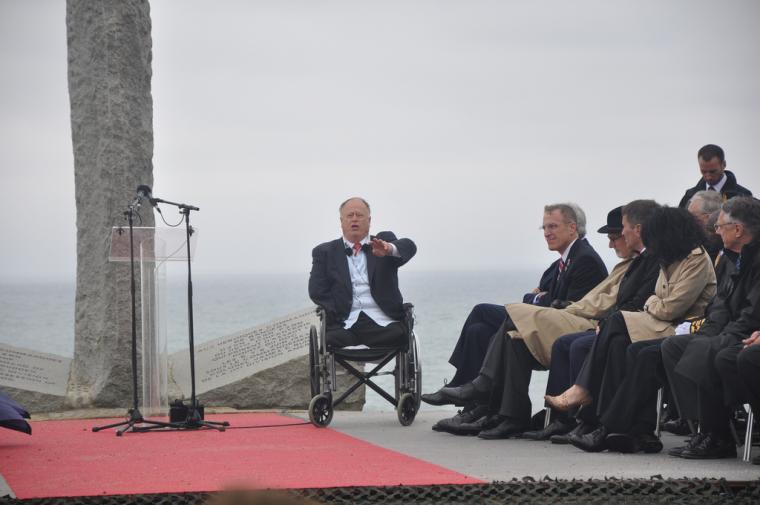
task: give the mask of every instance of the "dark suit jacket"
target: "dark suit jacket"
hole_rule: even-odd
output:
[[[615,306],[610,313],[620,310],[631,311],[641,311],[646,301],[654,292],[656,283],[660,270],[660,264],[656,257],[646,250],[633,260],[624,275],[619,288]]]
[[[327,313],[327,322],[329,326],[342,325],[350,313],[353,297],[352,286],[343,237],[319,245],[312,250],[312,268],[309,280],[309,295],[314,303],[323,307]],[[379,232],[376,237],[395,245],[401,257],[376,257],[370,251],[366,252],[368,278],[370,285],[370,292],[380,308],[393,320],[402,321],[404,317],[403,298],[398,286],[398,268],[411,259],[416,253],[416,246],[412,240],[405,238],[399,239],[390,231]]]
[[[539,290],[547,292],[537,301],[536,305],[549,306],[555,301],[575,301],[579,300],[594,287],[607,277],[608,273],[605,264],[590,244],[585,238],[576,240],[570,250],[566,267],[560,276],[559,271],[560,259],[556,260],[544,273],[539,284]],[[523,302],[533,304],[534,294],[528,293],[524,295]]]
[[[724,201],[736,196],[753,196],[750,190],[739,185],[734,174],[726,169],[725,173],[727,177],[726,182],[721,190],[721,194]],[[706,190],[705,180],[702,179],[693,187],[687,190],[679,203],[679,207],[686,209],[690,200],[698,191]]]
[[[744,246],[740,255],[740,269],[729,274],[725,282],[721,279],[720,289],[708,308],[706,320],[687,347],[676,367],[676,372],[699,384],[718,383],[720,379],[714,366],[715,356],[721,349],[740,344],[741,340],[750,336],[753,331],[760,329],[760,240],[756,240],[752,243]]]

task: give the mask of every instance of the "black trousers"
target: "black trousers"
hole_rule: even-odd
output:
[[[564,335],[555,341],[552,347],[550,365],[546,390],[547,395],[557,396],[573,385],[594,342],[597,333],[593,330]],[[554,419],[564,420],[570,416],[565,412],[553,411],[552,415]]]
[[[626,351],[631,342],[624,318],[620,312],[615,312],[605,321],[593,343],[588,356],[576,380],[576,384],[585,388],[590,394],[593,399],[593,404],[580,410],[578,414],[579,418],[590,423],[596,423],[600,414],[610,405],[615,393],[625,377],[626,357]]]
[[[513,339],[507,333],[506,323],[499,332],[492,337],[480,373],[491,379],[493,384],[491,400],[491,410],[501,415],[509,418],[518,424],[528,425],[531,419],[532,409],[529,393],[529,387],[532,370],[546,370],[533,356],[522,339]]]
[[[760,345],[752,345],[740,351],[737,358],[737,364],[739,379],[744,386],[747,397],[746,400],[749,402],[756,417],[760,419]]]
[[[743,360],[752,360],[751,347],[746,349],[750,349],[750,353],[746,353],[743,344],[738,343],[720,350],[715,357],[715,367],[720,377],[722,389],[722,394],[724,402],[727,407],[738,407],[748,402],[751,396],[750,391],[750,387],[740,378],[738,366],[739,357],[745,352]]]
[[[564,335],[556,340],[552,346],[550,367],[546,390],[546,394],[554,396],[559,395],[573,385],[593,344],[596,335],[595,330]]]
[[[406,329],[404,324],[400,322],[394,322],[384,327],[377,324],[368,316],[362,311],[354,325],[347,329],[340,327],[335,327],[327,328],[326,333],[326,341],[328,346],[333,348],[361,345],[365,345],[369,347],[390,347],[404,344],[406,340]]]
[[[669,383],[681,418],[691,420],[695,419],[699,421],[703,432],[716,432],[728,436],[729,431],[728,422],[730,418],[730,410],[724,401],[722,384],[711,381],[706,381],[699,385],[695,382],[676,372],[675,369],[689,344],[695,339],[699,338],[706,339],[711,337],[702,337],[689,334],[668,337],[662,344],[662,356],[664,369]],[[728,362],[733,351],[728,351],[724,353],[725,349],[719,352],[715,361]],[[705,375],[709,375],[712,371],[704,370]],[[735,363],[737,351],[733,358]]]
[[[635,434],[652,433],[656,427],[657,403],[657,391],[666,381],[661,359],[661,344],[666,339],[657,339],[632,343],[628,348],[626,354],[626,375],[612,399],[600,417],[600,421],[610,432]]]
[[[453,387],[462,385],[474,379],[480,371],[492,336],[497,332],[507,318],[507,313],[504,305],[488,304],[484,303],[477,305],[472,309],[463,326],[458,340],[449,361],[457,370],[455,375],[448,385]]]

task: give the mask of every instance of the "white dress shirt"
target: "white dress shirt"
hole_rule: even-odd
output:
[[[723,176],[719,182],[711,186],[713,187],[715,191],[720,192],[725,184],[727,180],[727,176],[724,172]],[[711,185],[706,183],[705,184],[705,189],[708,191]]]
[[[380,326],[384,327],[395,321],[387,316],[377,304],[371,294],[367,268],[367,261],[366,254],[372,254],[361,250],[354,256],[353,249],[354,244],[348,241],[344,237],[344,243],[347,248],[351,248],[352,254],[346,257],[351,279],[353,296],[352,305],[349,315],[344,324],[344,328],[347,329],[354,325],[362,311],[376,323]],[[390,244],[392,256],[399,257],[398,250],[394,244]],[[361,245],[370,244],[369,235],[359,242]]]

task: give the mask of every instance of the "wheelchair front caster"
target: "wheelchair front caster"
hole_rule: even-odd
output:
[[[414,396],[410,393],[404,393],[399,400],[397,408],[397,414],[400,424],[404,426],[408,426],[412,424],[415,418],[418,408],[417,402]]]
[[[320,394],[313,397],[309,406],[309,418],[312,424],[313,424],[317,427],[324,427],[328,426],[332,419],[333,415],[332,399],[324,394]]]

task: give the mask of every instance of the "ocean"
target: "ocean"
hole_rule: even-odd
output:
[[[536,286],[541,271],[513,271],[441,272],[400,271],[400,282],[406,301],[414,303],[416,320],[415,332],[420,342],[423,391],[429,392],[436,390],[452,377],[454,370],[448,359],[470,309],[479,302],[503,303],[521,300],[524,293]],[[307,292],[308,274],[251,274],[247,275],[193,275],[195,343],[200,343],[266,322],[311,305]],[[0,342],[20,347],[34,349],[70,357],[74,348],[74,309],[75,287],[73,282],[35,282],[26,283],[0,283]],[[187,347],[186,295],[183,272],[170,270],[168,310],[168,349],[170,353]],[[536,372],[532,381],[531,392],[535,410],[541,409],[547,372]],[[378,411],[392,411],[392,406],[372,391],[367,390],[365,410]],[[377,382],[392,390],[392,377],[380,377]]]

